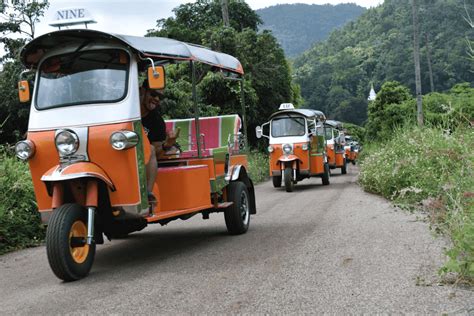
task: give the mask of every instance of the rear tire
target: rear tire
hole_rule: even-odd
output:
[[[345,157],[343,160],[343,166],[341,168],[341,174],[346,174],[347,172],[347,162]]]
[[[278,188],[281,187],[282,178],[281,174],[280,176],[272,176],[272,180],[274,188]]]
[[[328,164],[326,163],[324,163],[324,172],[322,176],[322,184],[325,185],[329,185],[330,183],[330,179],[329,181],[330,175],[330,169]]]
[[[249,194],[247,188],[243,182],[238,181],[229,183],[227,189],[228,201],[233,202],[233,203],[224,213],[225,221],[228,232],[233,235],[243,234],[248,230],[250,222],[250,205]]]
[[[294,188],[294,183],[292,179],[292,173],[293,169],[290,167],[286,167],[284,171],[284,179],[286,192],[292,192]]]
[[[95,242],[88,246],[85,242],[87,238],[87,215],[85,209],[81,206],[77,204],[64,204],[54,211],[48,226],[46,234],[46,247],[48,260],[51,268],[55,275],[66,282],[78,280],[88,275],[94,260],[96,247]]]

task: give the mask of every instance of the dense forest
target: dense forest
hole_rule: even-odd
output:
[[[277,39],[288,57],[292,58],[300,54],[311,47],[315,43],[325,40],[334,29],[339,28],[348,22],[354,20],[367,10],[355,4],[323,5],[312,5],[297,3],[299,4],[280,4],[255,11],[261,18],[264,24],[258,29],[265,30],[263,29],[271,30],[273,34]]]
[[[316,45],[297,59],[294,64],[297,83],[301,85],[301,92],[306,102],[306,106],[322,110],[330,117],[358,124],[362,124],[367,119],[367,97],[372,82],[377,92],[385,81],[397,81],[408,87],[413,94],[415,87],[415,81],[413,57],[413,27],[411,2],[407,0],[386,0],[383,5],[367,10],[356,22],[351,22],[341,29],[333,31],[327,41]],[[474,83],[474,63],[469,59],[467,38],[473,38],[473,30],[465,20],[466,10],[462,1],[434,0],[420,0],[419,7],[422,93],[447,91],[457,83],[465,82]],[[473,12],[473,4],[466,3],[467,12]]]

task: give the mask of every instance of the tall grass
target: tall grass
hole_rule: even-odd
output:
[[[366,191],[380,194],[399,205],[428,212],[432,226],[437,231],[443,233],[450,237],[453,245],[447,252],[449,260],[439,272],[456,272],[462,278],[474,281],[474,132],[473,128],[459,129],[452,133],[433,127],[420,128],[416,127],[396,129],[393,133],[392,138],[384,143],[376,143],[365,147],[361,165],[360,183]]]
[[[269,177],[269,161],[268,154],[255,150],[251,150],[248,155],[249,167],[249,173],[252,180],[254,184],[259,183],[265,180]]]
[[[43,240],[45,231],[44,226],[41,224],[35,201],[29,169],[27,164],[21,162],[10,152],[4,147],[0,147],[0,254],[16,249],[28,247],[39,243]]]

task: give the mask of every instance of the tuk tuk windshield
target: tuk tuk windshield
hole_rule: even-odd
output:
[[[325,136],[326,140],[330,140],[333,139],[333,132],[331,127],[325,127]]]
[[[112,102],[116,102],[125,97],[127,84],[129,59],[128,54],[123,51],[119,50],[108,49],[82,52],[77,52],[48,58],[41,65],[39,73],[39,81],[37,86],[36,101],[35,107],[40,110],[44,109],[82,104]]]
[[[304,136],[306,133],[305,118],[301,117],[281,117],[279,118],[273,118],[271,125],[271,131],[272,137],[278,137],[299,136]]]

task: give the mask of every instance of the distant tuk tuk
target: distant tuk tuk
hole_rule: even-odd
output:
[[[250,215],[256,213],[254,186],[248,172],[246,149],[245,106],[241,98],[242,114],[203,118],[199,116],[196,92],[196,63],[213,70],[221,71],[222,75],[243,87],[243,70],[239,61],[232,56],[167,38],[126,36],[84,29],[80,30],[62,30],[43,35],[29,42],[21,51],[21,59],[24,65],[37,73],[31,96],[29,82],[25,80],[19,82],[20,101],[31,101],[27,139],[16,144],[16,155],[29,163],[38,207],[43,222],[47,224],[46,247],[49,264],[55,275],[66,282],[86,277],[92,267],[97,245],[104,242],[103,234],[110,239],[141,230],[151,223],[165,224],[176,219],[186,220],[199,213],[206,220],[211,213],[223,212],[229,234],[243,234],[249,229]],[[152,189],[158,203],[149,203],[146,181],[145,153],[150,144],[143,131],[140,111],[139,78],[147,78],[151,89],[164,89],[166,80],[165,65],[184,61],[189,64],[193,90],[194,118],[167,121],[168,128],[181,126],[181,150],[158,161],[158,173]]]
[[[344,149],[345,151],[346,161],[351,163],[355,166],[358,155],[359,150],[359,146],[358,142],[353,139],[352,136],[346,135],[345,136],[345,144]]]
[[[326,120],[324,124],[326,144],[328,158],[328,162],[330,169],[341,168],[341,174],[347,174],[347,164],[345,150],[344,148],[345,144],[345,138],[342,123],[338,121],[332,120]]]
[[[323,125],[326,119],[324,114],[320,111],[309,109],[295,109],[291,103],[284,103],[280,105],[279,111],[271,115],[269,121],[256,128],[256,134],[257,138],[265,137],[269,139],[268,151],[270,156],[269,164],[273,185],[276,188],[280,187],[283,181],[287,192],[292,192],[295,184],[303,179],[311,177],[321,177],[323,185],[329,185],[329,167],[327,159]],[[263,133],[263,130],[268,126],[269,135]]]

